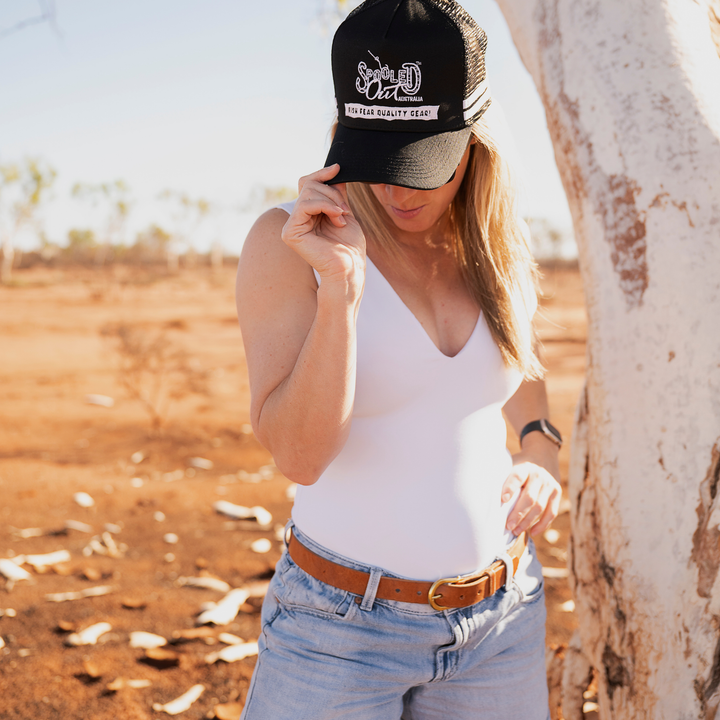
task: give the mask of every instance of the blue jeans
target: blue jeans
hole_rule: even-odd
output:
[[[471,720],[549,720],[545,662],[545,609],[543,588],[532,577],[539,577],[539,564],[534,554],[528,570],[519,569],[510,590],[502,589],[473,607],[436,612],[429,606],[374,598],[381,571],[350,561],[315,543],[295,528],[293,532],[304,545],[326,558],[372,574],[363,598],[320,582],[296,566],[286,552],[281,557],[263,605],[259,655],[241,720]]]

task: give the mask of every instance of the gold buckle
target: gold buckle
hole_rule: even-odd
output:
[[[464,587],[470,587],[481,582],[484,577],[490,577],[489,571],[485,570],[477,575],[472,575],[464,577],[460,576],[453,578],[444,578],[434,582],[428,592],[428,601],[431,607],[436,611],[440,611],[452,608],[440,605],[435,600],[441,598],[443,594],[436,594],[436,591],[439,586],[445,584],[455,587],[461,586]]]
[[[456,578],[446,578],[438,580],[433,583],[428,592],[428,601],[432,608],[437,611],[441,611],[448,608],[440,605],[435,602],[435,598],[441,598],[443,594],[435,594],[435,592],[440,585],[445,584],[450,584],[460,579],[460,575]]]

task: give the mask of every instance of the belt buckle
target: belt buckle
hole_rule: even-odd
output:
[[[457,576],[454,578],[446,578],[440,579],[433,583],[428,592],[428,601],[431,607],[437,611],[442,611],[446,609],[453,609],[448,606],[443,606],[436,602],[437,599],[442,597],[442,594],[436,594],[438,587],[445,584],[455,587],[461,586],[468,587],[478,584],[484,577],[490,577],[489,571],[485,570],[477,575],[465,576],[467,577]]]

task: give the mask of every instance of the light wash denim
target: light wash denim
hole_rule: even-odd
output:
[[[374,598],[381,571],[351,561],[327,550],[294,528],[293,532],[302,543],[324,557],[372,574],[363,598],[318,581],[296,566],[286,552],[281,557],[263,605],[259,655],[241,720],[522,720],[549,720],[545,664],[545,606],[538,561],[534,556],[527,571],[519,570],[509,590],[502,589],[473,607],[436,612],[430,606]],[[521,588],[534,588],[529,594]]]

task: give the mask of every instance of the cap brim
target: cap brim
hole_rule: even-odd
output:
[[[337,163],[341,166],[339,172],[328,184],[355,182],[386,184],[424,190],[436,189],[447,183],[453,176],[469,143],[472,127],[441,133],[426,133],[365,130],[350,128],[339,123],[324,167]]]

